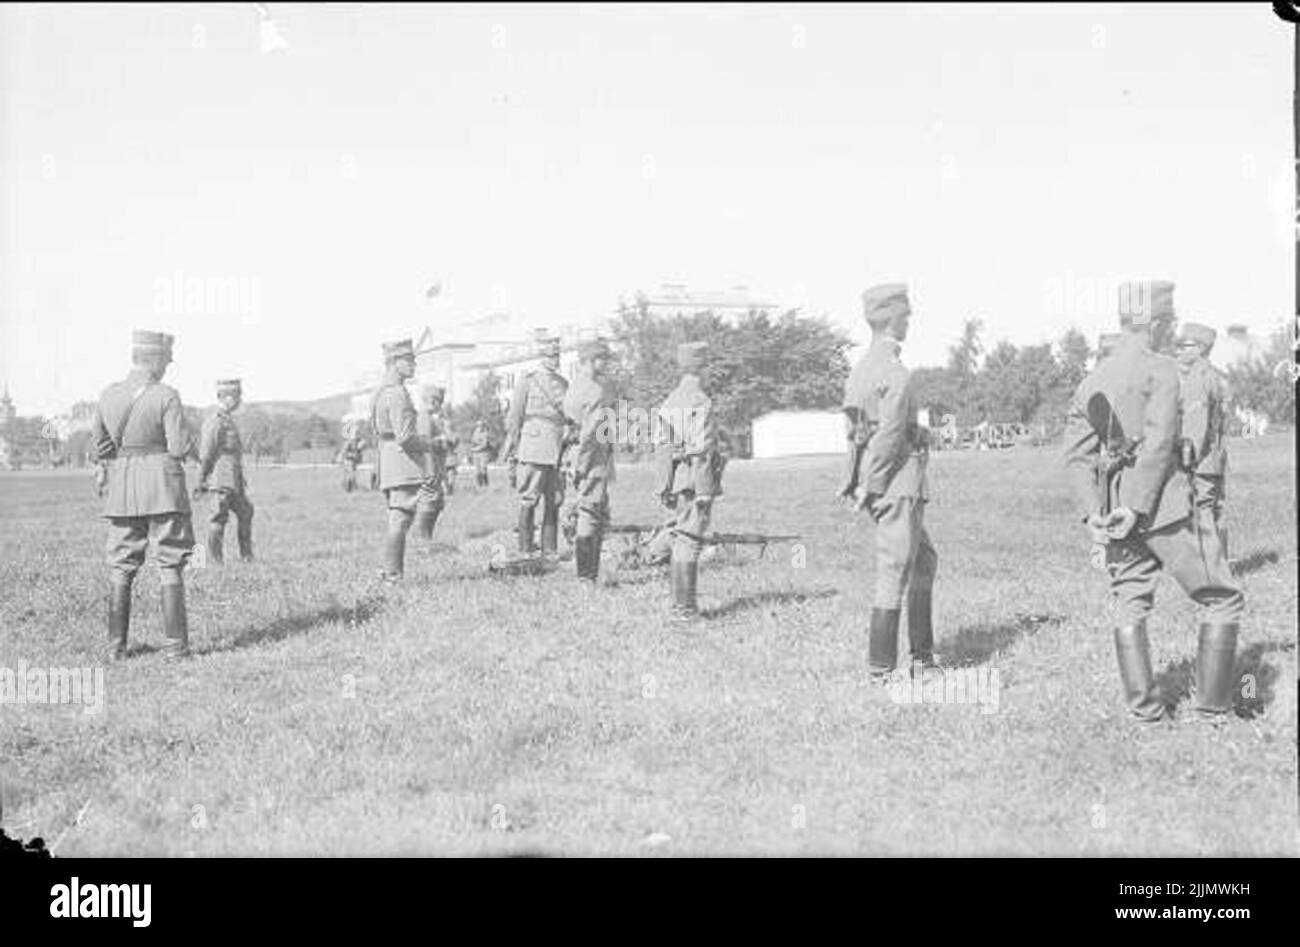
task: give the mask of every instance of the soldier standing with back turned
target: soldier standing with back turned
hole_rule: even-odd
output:
[[[1224,551],[1224,557],[1228,559],[1227,532],[1222,523],[1222,514],[1228,458],[1224,441],[1226,422],[1227,384],[1219,371],[1208,360],[1216,337],[1215,329],[1196,323],[1185,323],[1181,330],[1176,351],[1179,368],[1182,417],[1182,457],[1184,468],[1192,473],[1197,512],[1205,520],[1204,528],[1217,534]]]
[[[520,503],[517,530],[519,552],[525,555],[532,555],[534,522],[538,505],[542,505],[541,548],[542,556],[555,556],[558,551],[559,510],[564,498],[564,485],[558,470],[566,426],[563,405],[569,383],[559,374],[560,341],[558,337],[546,336],[539,339],[538,355],[542,358],[542,367],[528,372],[522,378],[511,402],[507,420],[507,438],[504,453],[507,459],[516,463],[516,487]]]
[[[242,402],[242,387],[239,378],[217,382],[218,410],[203,423],[199,452],[200,468],[195,497],[208,493],[213,494],[213,504],[209,519],[207,550],[209,560],[216,565],[223,562],[225,526],[232,511],[236,517],[238,542],[241,561],[253,560],[252,535],[253,504],[247,499],[246,484],[242,464],[242,442],[238,428],[232,416]]]
[[[1087,524],[1095,544],[1104,544],[1112,597],[1123,614],[1114,635],[1122,685],[1130,712],[1141,722],[1158,721],[1168,712],[1153,678],[1146,625],[1160,572],[1165,570],[1202,609],[1195,677],[1196,708],[1202,717],[1219,723],[1231,707],[1236,643],[1245,598],[1235,584],[1216,536],[1194,512],[1187,472],[1180,465],[1179,382],[1175,360],[1157,353],[1165,346],[1158,333],[1167,329],[1173,317],[1173,283],[1150,282],[1120,286],[1120,319],[1124,337],[1113,354],[1084,379],[1074,397],[1065,433],[1065,463],[1078,499],[1079,521]]]
[[[417,414],[404,382],[415,374],[415,352],[410,339],[384,344],[385,375],[372,404],[372,423],[378,439],[378,487],[384,492],[388,509],[388,527],[385,540],[382,579],[389,583],[396,583],[403,576],[406,539],[416,512],[421,486],[426,478],[426,445],[417,432]]]
[[[899,360],[899,348],[906,337],[911,312],[905,283],[874,286],[863,294],[864,315],[873,332],[872,343],[847,380],[843,407],[849,427],[849,472],[839,496],[857,500],[857,508],[867,510],[875,521],[876,590],[869,631],[869,673],[874,681],[881,681],[895,668],[902,604],[906,593],[908,637],[912,663],[923,668],[933,666],[932,591],[938,559],[923,522],[927,500],[928,432],[917,423],[917,405],[909,372]]]
[[[160,576],[166,659],[179,659],[189,655],[183,572],[194,544],[190,500],[186,488],[183,460],[189,448],[179,393],[160,382],[172,358],[172,336],[157,332],[133,332],[133,369],[126,379],[109,386],[100,396],[91,432],[99,460],[111,460],[103,516],[109,520],[107,551],[112,573],[107,613],[112,659],[126,657],[133,582],[153,537]]]
[[[576,518],[574,548],[577,578],[597,582],[604,531],[609,519],[608,486],[613,474],[613,449],[609,410],[612,404],[606,376],[610,354],[608,346],[603,340],[593,340],[580,348],[578,375],[568,389],[564,401],[565,414],[576,430],[571,448],[575,514]]]

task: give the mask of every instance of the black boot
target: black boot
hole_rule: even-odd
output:
[[[440,507],[420,510],[416,515],[415,524],[415,529],[417,536],[423,539],[431,539],[441,511]]]
[[[214,525],[209,527],[207,538],[207,555],[208,563],[216,565],[223,563],[224,531],[224,525],[219,527]]]
[[[240,558],[244,562],[252,562],[254,558],[252,539],[251,510],[248,516],[238,522],[237,527],[237,536]]]
[[[535,508],[530,506],[521,506],[518,516],[517,532],[519,553],[529,556],[534,550],[533,540],[534,536],[534,520]]]
[[[1142,722],[1157,722],[1165,716],[1166,709],[1154,684],[1145,621],[1141,621],[1115,630],[1116,649],[1125,700],[1131,713]]]
[[[688,621],[698,616],[695,589],[697,563],[687,560],[673,559],[670,564],[670,576],[673,602],[671,613],[673,619],[679,621]]]
[[[597,576],[593,561],[593,537],[579,536],[574,539],[574,555],[577,578],[594,582]]]
[[[179,660],[189,656],[187,617],[184,584],[178,583],[161,586],[164,636],[163,656],[169,660]]]
[[[930,590],[910,592],[908,599],[908,625],[909,647],[912,662],[924,668],[936,667],[933,655],[932,594]]]
[[[558,551],[558,510],[552,506],[548,506],[544,512],[540,539],[541,551],[544,556],[555,556]]]
[[[108,609],[108,629],[111,660],[120,660],[126,657],[129,631],[132,587],[129,582],[114,581],[110,586]]]
[[[1239,626],[1235,623],[1207,623],[1200,625],[1195,684],[1196,708],[1201,714],[1218,716],[1226,714],[1232,708],[1236,648]]]
[[[395,581],[402,578],[404,571],[404,557],[406,541],[406,531],[391,524],[385,538],[383,576],[387,581]]]
[[[869,673],[873,679],[881,679],[893,671],[897,662],[897,648],[901,609],[872,608],[869,638]]]

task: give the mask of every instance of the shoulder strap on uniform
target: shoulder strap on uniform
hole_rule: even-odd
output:
[[[152,380],[146,380],[133,394],[130,402],[117,428],[114,444],[115,451],[120,450],[126,427],[141,396],[152,384]]]

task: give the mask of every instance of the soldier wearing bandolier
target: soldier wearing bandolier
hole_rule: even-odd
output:
[[[199,454],[199,484],[196,490],[196,498],[204,493],[212,495],[212,508],[208,519],[207,552],[210,561],[217,564],[223,561],[225,527],[232,511],[236,517],[238,542],[241,561],[252,561],[252,536],[253,504],[248,500],[242,462],[243,449],[239,430],[232,416],[242,402],[242,387],[239,379],[230,379],[217,382],[218,410],[204,422],[201,432]]]
[[[609,414],[612,408],[612,394],[607,383],[609,347],[602,339],[585,343],[580,349],[578,375],[568,389],[563,404],[564,412],[572,427],[572,444],[566,453],[571,459],[574,500],[575,527],[574,554],[578,578],[594,582],[598,579],[601,550],[605,528],[609,520],[608,486],[613,476],[613,446]]]
[[[1227,557],[1227,532],[1221,521],[1228,458],[1224,441],[1226,424],[1227,384],[1221,373],[1208,360],[1216,337],[1215,329],[1196,323],[1186,323],[1180,332],[1177,346],[1182,414],[1182,457],[1184,468],[1192,472],[1198,514],[1206,521],[1205,526],[1216,533]]]
[[[125,657],[130,621],[132,583],[144,559],[151,535],[155,545],[155,558],[160,570],[165,658],[176,659],[189,655],[183,572],[194,544],[190,500],[186,487],[183,460],[190,446],[178,392],[160,382],[172,358],[172,336],[157,332],[133,332],[133,369],[126,379],[109,386],[101,395],[93,421],[92,434],[98,459],[111,461],[103,515],[109,522],[107,553],[112,572],[107,621],[113,659]]]
[[[378,486],[385,494],[388,510],[388,525],[384,549],[384,564],[380,575],[386,582],[396,582],[403,576],[406,539],[416,512],[421,486],[426,480],[426,445],[417,430],[417,413],[404,383],[415,373],[415,352],[410,339],[384,344],[385,375],[373,401],[371,421],[378,438]]]
[[[516,464],[516,487],[520,503],[517,531],[520,553],[533,553],[533,532],[537,505],[542,504],[541,551],[543,555],[555,555],[558,550],[559,511],[564,498],[564,485],[558,469],[565,432],[563,403],[569,384],[559,373],[560,340],[556,337],[540,337],[538,353],[543,363],[541,368],[527,372],[520,381],[511,403],[507,419],[507,437],[504,454]]]
[[[476,486],[481,488],[489,486],[488,464],[493,452],[490,435],[487,426],[484,421],[480,420],[475,423],[471,441],[471,452],[475,470],[475,478]]]
[[[866,509],[875,521],[876,589],[869,631],[869,674],[878,681],[894,669],[897,662],[897,644],[903,601],[906,594],[908,636],[912,662],[923,667],[933,666],[932,593],[938,558],[923,523],[927,499],[928,432],[917,423],[918,405],[908,371],[899,359],[899,349],[906,336],[911,312],[905,283],[880,284],[863,293],[864,315],[872,330],[872,343],[847,380],[843,405],[849,432],[849,474],[839,496],[856,500],[858,509]]]
[[[1175,360],[1157,353],[1164,345],[1159,337],[1173,319],[1173,283],[1151,282],[1120,286],[1120,316],[1123,338],[1114,354],[1082,381],[1073,401],[1065,435],[1065,463],[1078,498],[1080,522],[1087,523],[1094,542],[1104,545],[1112,595],[1123,615],[1114,637],[1122,684],[1130,711],[1141,721],[1156,721],[1167,713],[1152,676],[1146,621],[1153,607],[1156,582],[1162,569],[1172,576],[1202,610],[1195,678],[1196,708],[1207,718],[1221,721],[1232,704],[1234,653],[1245,599],[1234,582],[1216,535],[1192,512],[1189,476],[1180,466],[1179,381]]]
[[[427,539],[432,537],[437,520],[445,505],[446,460],[449,442],[449,428],[444,412],[445,389],[436,385],[424,386],[421,392],[422,405],[417,420],[417,431],[427,448],[426,459],[426,477],[420,487],[416,511],[415,524],[417,536]]]
[[[663,479],[659,497],[664,506],[674,512],[670,566],[673,618],[688,621],[698,615],[697,598],[698,564],[710,521],[713,500],[722,494],[721,475],[724,459],[719,449],[719,433],[712,402],[704,386],[708,351],[706,342],[681,344],[677,351],[678,364],[683,373],[682,378],[656,413]]]

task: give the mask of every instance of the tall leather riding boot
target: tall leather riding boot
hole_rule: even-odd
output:
[[[240,560],[250,563],[254,558],[252,540],[252,514],[237,522],[237,537],[239,548]]]
[[[110,648],[110,659],[115,660],[126,658],[129,632],[132,586],[130,582],[114,581],[110,586],[108,605],[108,629]]]
[[[518,546],[520,553],[527,555],[532,553],[534,549],[533,539],[534,535],[534,521],[535,507],[527,506],[520,506],[517,529],[518,539]]]
[[[431,508],[417,511],[415,522],[415,529],[417,536],[423,539],[431,539],[442,508]]]
[[[591,566],[592,538],[584,536],[577,536],[574,541],[574,555],[577,578],[594,581],[595,576],[592,572]]]
[[[880,678],[893,671],[897,662],[897,648],[901,609],[873,608],[871,615],[868,658],[870,675],[874,678]]]
[[[603,542],[603,536],[598,534],[590,538],[590,557],[589,564],[590,576],[593,582],[599,581],[600,570],[601,554]]]
[[[921,591],[910,592],[908,598],[908,636],[912,662],[927,668],[936,666],[933,656],[932,595],[929,589]]]
[[[222,564],[224,554],[224,526],[210,525],[207,534],[207,558],[209,564]]]
[[[559,509],[553,506],[547,506],[544,511],[540,538],[541,552],[545,555],[556,555],[558,551],[558,521]]]
[[[385,537],[384,550],[384,578],[392,580],[400,579],[404,571],[404,557],[406,541],[406,531],[390,524]]]
[[[1118,662],[1125,699],[1131,713],[1141,721],[1150,722],[1158,721],[1164,717],[1166,710],[1154,684],[1145,622],[1140,621],[1130,625],[1117,628],[1114,635]]]
[[[1235,623],[1207,623],[1200,625],[1195,683],[1196,709],[1203,714],[1216,715],[1226,714],[1232,708],[1236,648],[1239,626]]]
[[[189,656],[187,617],[185,598],[185,589],[183,583],[161,585],[164,639],[163,656],[170,660],[182,659]]]
[[[674,559],[670,563],[670,577],[673,602],[671,612],[673,620],[690,620],[698,615],[695,593],[695,572],[698,564],[688,560]]]

